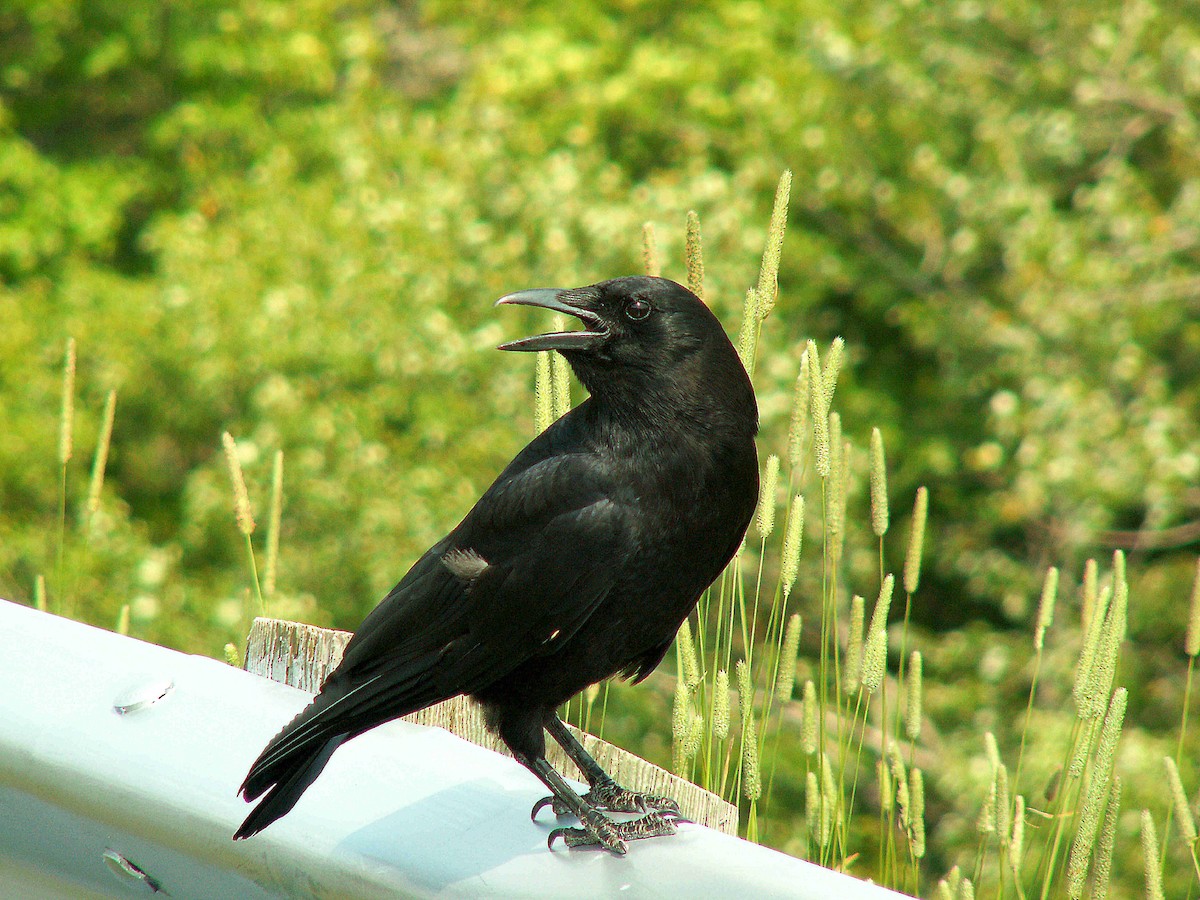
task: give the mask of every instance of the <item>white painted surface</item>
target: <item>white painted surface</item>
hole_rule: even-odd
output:
[[[673,837],[632,843],[624,859],[593,851],[546,850],[552,815],[531,824],[528,811],[546,790],[517,763],[436,729],[393,722],[344,745],[291,813],[251,840],[234,843],[230,837],[250,807],[234,795],[252,761],[267,741],[308,701],[308,695],[204,657],[189,656],[0,600],[0,886],[0,895],[44,898],[153,896],[145,882],[118,878],[104,861],[105,850],[115,851],[155,880],[170,898],[351,897],[722,897],[875,900],[902,896],[699,826],[686,825]],[[175,687],[160,702],[120,715],[112,704],[131,690],[169,678]]]

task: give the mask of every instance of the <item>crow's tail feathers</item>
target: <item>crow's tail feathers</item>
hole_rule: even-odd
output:
[[[253,764],[238,792],[249,802],[266,795],[234,835],[234,840],[250,837],[290,811],[303,793],[319,775],[336,749],[354,733],[347,728],[348,722],[339,714],[378,679],[372,678],[355,689],[348,690],[340,684],[330,684],[270,741]]]
[[[287,729],[268,747],[250,772],[240,792],[250,802],[265,792],[265,797],[250,813],[234,835],[235,840],[251,837],[290,811],[303,793],[317,778],[334,752],[348,736],[340,735],[316,744],[304,743],[270,765],[269,789],[260,787],[256,790],[248,790],[248,785],[261,779],[260,764],[278,740],[287,734]]]
[[[401,666],[395,666],[361,680],[348,680],[331,677],[311,703],[273,738],[254,763],[238,793],[249,802],[266,795],[234,835],[235,840],[250,837],[290,811],[303,793],[319,775],[336,749],[344,742],[383,722],[396,718],[449,696],[430,684],[428,671],[439,655],[435,652],[422,655]]]

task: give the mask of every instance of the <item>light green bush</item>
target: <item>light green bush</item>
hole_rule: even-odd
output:
[[[533,429],[529,370],[489,349],[525,326],[492,313],[490,300],[520,286],[581,284],[640,269],[642,223],[655,222],[665,273],[682,281],[686,213],[697,210],[704,234],[706,297],[734,335],[746,289],[755,283],[777,176],[793,171],[788,238],[756,368],[765,450],[786,459],[792,390],[807,339],[847,338],[838,409],[852,447],[840,585],[872,598],[881,572],[903,573],[905,539],[867,540],[869,429],[878,426],[887,449],[893,535],[918,485],[931,487],[927,551],[910,615],[909,648],[923,651],[925,720],[920,742],[940,763],[923,769],[928,828],[924,886],[956,864],[973,879],[976,809],[989,788],[980,735],[992,730],[1009,766],[1025,737],[1021,791],[1030,809],[1068,739],[1084,560],[1129,550],[1132,605],[1118,682],[1129,689],[1114,885],[1137,885],[1138,810],[1165,821],[1158,759],[1175,748],[1184,693],[1183,625],[1194,560],[1200,445],[1197,410],[1200,33],[1186,8],[1139,3],[627,3],[616,7],[428,3],[400,8],[364,2],[133,4],[67,0],[14,6],[0,14],[0,399],[0,595],[31,602],[42,574],[50,607],[111,627],[128,603],[131,634],[216,656],[243,637],[252,602],[219,437],[234,435],[255,510],[266,510],[275,451],[287,460],[276,613],[350,628],[428,544],[452,525]],[[647,755],[670,765],[670,741],[650,724],[671,699],[615,690],[608,725]],[[60,471],[56,464],[62,355],[69,336],[78,350],[74,454],[67,468],[65,540],[58,563]],[[776,775],[760,820],[763,840],[799,851],[803,779]],[[1039,695],[1024,729],[1036,601],[1047,565],[1061,567],[1060,608],[1040,658]],[[802,564],[790,597],[805,616],[797,684],[812,678],[822,590]],[[112,450],[98,512],[86,521],[89,471],[108,391],[118,391]],[[880,838],[855,817],[845,842],[871,858]],[[803,772],[801,754],[781,741],[778,772]],[[1184,854],[1164,871],[1168,896],[1190,872]],[[1180,760],[1184,786],[1194,781],[1190,736]]]

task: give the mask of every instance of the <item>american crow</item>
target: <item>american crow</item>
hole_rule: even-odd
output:
[[[248,802],[264,796],[234,836],[248,838],[288,812],[342,743],[390,720],[462,693],[482,703],[488,725],[553,794],[533,807],[576,816],[583,827],[554,829],[548,843],[562,836],[568,846],[598,846],[624,854],[627,840],[673,833],[680,809],[670,798],[628,791],[609,778],[555,715],[559,706],[584,688],[617,673],[641,681],[661,662],[680,625],[738,548],[757,503],[756,404],[749,378],[717,319],[693,293],[664,278],[625,277],[571,290],[536,289],[510,294],[497,302],[546,308],[580,318],[586,330],[545,334],[503,344],[501,350],[562,352],[590,396],[522,449],[455,529],[423,555],[360,626],[314,700],[267,745],[239,790]],[[591,789],[581,797],[544,758],[546,730],[579,766]],[[630,822],[613,821],[604,810],[648,813]]]

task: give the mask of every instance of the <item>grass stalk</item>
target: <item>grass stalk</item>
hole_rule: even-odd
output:
[[[73,455],[73,443],[75,400],[76,360],[76,345],[73,337],[68,339],[64,358],[60,414],[60,425],[58,447],[59,479],[59,501],[57,523],[57,535],[55,559],[55,593],[57,597],[56,607],[60,613],[69,615],[68,600],[65,582],[66,516],[69,464]]]
[[[107,395],[101,422],[101,428],[93,461],[85,509],[85,538],[90,536],[96,515],[99,511],[115,419],[116,391],[112,390]]]
[[[1185,650],[1188,660],[1179,734],[1177,741],[1175,757],[1177,765],[1182,759],[1191,702],[1190,701],[1196,657],[1200,652],[1200,557],[1197,557],[1194,577],[1189,606],[1189,615],[1185,639]]]
[[[1045,635],[1052,623],[1059,579],[1059,570],[1055,567],[1050,567],[1045,574],[1035,629],[1034,646],[1035,650],[1034,669],[1028,694],[1014,779],[1019,784],[1023,768],[1028,734],[1042,666]]]
[[[222,434],[222,442],[233,489],[235,518],[238,530],[243,536],[253,585],[261,614],[266,617],[269,613],[263,594],[252,539],[256,527],[236,443],[229,431]]]

